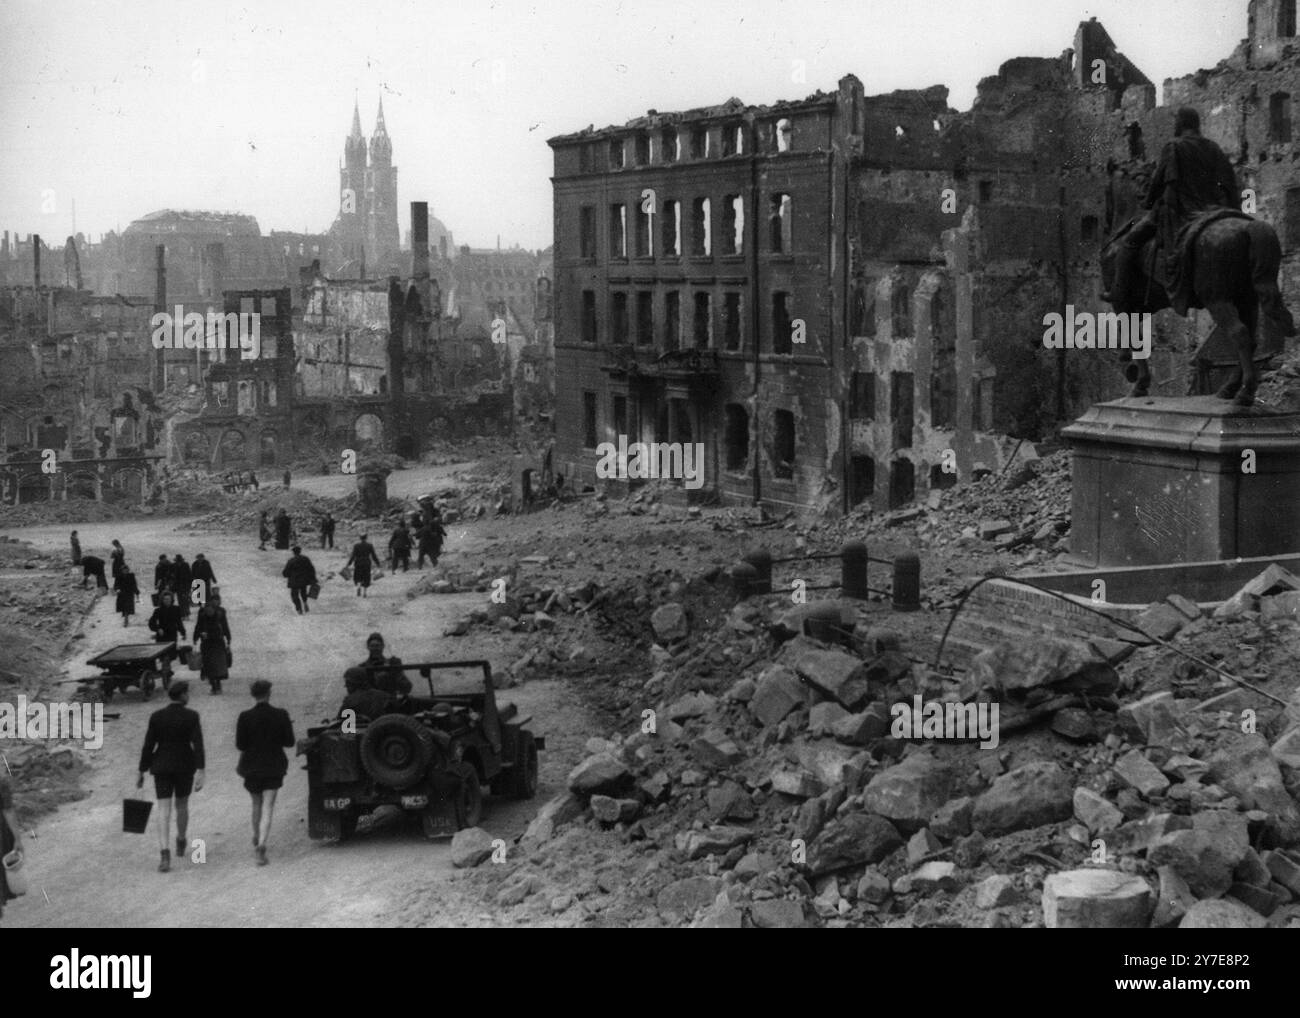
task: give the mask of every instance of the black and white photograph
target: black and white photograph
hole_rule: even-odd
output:
[[[35,987],[181,999],[147,986],[193,931],[284,929],[1099,929],[1109,931],[1091,985],[1099,1001],[1169,992],[1208,996],[1220,1009],[1282,977],[1237,929],[1300,929],[1300,32],[1296,0],[732,0],[720,2],[13,0],[0,12],[0,922],[47,946],[20,980]],[[105,953],[70,933],[147,930]],[[905,936],[870,941],[906,959]]]

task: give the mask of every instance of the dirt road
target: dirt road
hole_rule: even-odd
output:
[[[176,519],[80,526],[85,552],[105,554],[111,538],[121,539],[132,567],[149,583],[159,554],[204,552],[213,564],[234,633],[232,677],[221,697],[192,681],[191,705],[202,715],[208,762],[206,786],[191,798],[190,840],[202,839],[206,862],[180,861],[169,874],[158,874],[156,832],[132,836],[121,832],[121,800],[134,792],[136,767],[148,714],[162,705],[161,692],[146,704],[135,689],[114,698],[102,749],[89,753],[93,769],[87,799],[63,808],[39,826],[29,844],[30,894],[6,909],[6,923],[58,927],[143,926],[277,926],[392,925],[412,891],[449,880],[449,842],[426,842],[416,829],[394,826],[361,833],[340,847],[311,842],[306,834],[306,776],[298,759],[292,762],[276,808],[267,868],[253,865],[248,796],[235,772],[234,728],[237,714],[251,705],[246,684],[259,676],[274,682],[273,702],[291,712],[296,734],[336,710],[343,696],[342,671],[365,657],[364,640],[373,629],[383,631],[390,650],[407,660],[468,655],[473,649],[463,640],[450,645],[439,637],[448,619],[483,601],[481,593],[406,600],[404,592],[418,574],[385,575],[362,600],[339,578],[328,582],[309,616],[295,615],[280,574],[287,552],[260,551],[248,535],[179,532]],[[483,827],[508,841],[523,830],[538,806],[557,791],[589,728],[581,706],[561,681],[541,681],[499,694],[502,702],[516,702],[547,740],[538,798],[529,804],[489,799]],[[83,638],[72,641],[68,675],[92,675],[84,659],[119,642],[148,641],[146,596],[130,629],[123,628],[110,596],[101,598],[87,617]],[[436,916],[402,918],[400,922],[481,923],[490,920],[480,902],[459,901],[455,882],[448,882]],[[67,528],[40,527],[12,533],[41,547],[63,552]],[[347,551],[306,548],[321,575],[342,565]],[[302,486],[340,492],[351,479],[319,477]]]

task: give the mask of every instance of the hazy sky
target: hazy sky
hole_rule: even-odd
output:
[[[0,228],[61,243],[74,226],[93,237],[165,207],[238,211],[255,215],[263,230],[327,230],[339,202],[337,171],[356,93],[367,138],[381,93],[394,150],[403,236],[409,227],[408,202],[425,199],[462,244],[546,247],[552,234],[551,136],[628,120],[652,108],[666,111],[718,103],[734,95],[749,104],[804,97],[852,72],[874,93],[946,83],[954,108],[969,109],[978,80],[1015,55],[1055,57],[1071,45],[1078,22],[1096,15],[1128,57],[1156,82],[1217,64],[1245,36],[1247,0],[794,0],[640,0],[636,3],[395,0],[277,0],[255,4],[209,0],[4,0],[0,5]],[[806,81],[794,82],[795,60],[804,62]]]

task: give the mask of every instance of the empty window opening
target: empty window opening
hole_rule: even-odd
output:
[[[613,204],[610,208],[610,258],[627,258],[627,239],[626,206],[622,204]]]
[[[852,286],[852,297],[850,321],[850,335],[855,336],[865,335],[864,331],[866,318],[867,295],[864,283],[860,279]]]
[[[1098,234],[1099,218],[1096,216],[1089,215],[1082,217],[1081,222],[1080,234],[1082,242],[1091,242],[1096,241]]]
[[[1297,18],[1297,7],[1296,0],[1280,0],[1278,9],[1277,34],[1281,37],[1292,37],[1296,36]]]
[[[770,231],[771,249],[773,253],[791,253],[791,244],[792,200],[790,195],[785,193],[773,194],[770,200]]]
[[[709,349],[712,345],[712,330],[711,295],[706,292],[695,292],[694,297],[693,336],[695,347],[699,349]]]
[[[851,420],[874,420],[875,414],[875,401],[876,373],[870,372],[854,371],[851,376],[850,406],[849,415]]]
[[[899,459],[890,464],[890,478],[889,507],[892,509],[901,508],[912,502],[915,496],[915,472],[914,465],[908,460]]]
[[[583,206],[580,210],[580,257],[585,258],[594,258],[596,254],[596,227],[595,206]]]
[[[729,292],[724,294],[723,302],[724,346],[727,351],[738,351],[741,347],[741,294],[734,292]]]
[[[643,202],[638,208],[637,218],[636,253],[638,257],[652,257],[653,253],[654,205],[649,202]]]
[[[583,398],[584,448],[593,449],[599,444],[597,418],[597,394],[592,391],[583,391]]]
[[[865,455],[853,455],[850,459],[850,504],[856,506],[871,499],[874,493],[875,481],[875,463],[872,457]]]
[[[611,301],[610,312],[611,318],[610,327],[612,343],[621,345],[628,343],[629,327],[629,317],[628,296],[626,292],[616,291],[611,294]]]
[[[722,157],[743,154],[744,150],[744,144],[743,125],[733,124],[722,127]]]
[[[707,158],[711,155],[709,131],[706,127],[698,127],[691,130],[691,157],[695,159]]]
[[[697,256],[711,256],[711,207],[710,198],[695,198],[692,205],[692,253]]]
[[[628,434],[628,419],[627,414],[628,404],[626,395],[614,394],[612,398],[612,407],[611,422],[615,436]]]
[[[647,165],[650,161],[650,138],[648,134],[644,132],[640,132],[635,136],[634,147],[636,165],[641,166]]]
[[[654,295],[652,291],[638,291],[637,299],[636,344],[649,346],[653,344],[653,307]]]
[[[743,243],[745,219],[743,199],[741,195],[729,195],[723,199],[723,230],[726,254],[737,255],[743,254]]]
[[[792,323],[789,306],[789,293],[778,291],[772,294],[772,316],[773,352],[779,354],[788,354],[792,352]]]
[[[597,329],[596,296],[593,290],[584,290],[582,297],[582,342],[594,345],[597,341]]]
[[[910,289],[904,284],[898,281],[893,288],[891,299],[891,327],[894,337],[912,335]]]
[[[674,128],[665,128],[661,136],[661,145],[662,161],[668,163],[675,162],[680,159],[680,141],[678,131]]]
[[[609,147],[608,164],[610,169],[621,169],[624,165],[624,144],[622,138],[616,138],[610,140]]]
[[[935,464],[930,471],[930,489],[934,490],[951,488],[957,484],[958,476],[955,471],[951,472],[945,471],[941,464]]]
[[[746,471],[749,460],[749,419],[747,410],[739,404],[727,404],[725,408],[724,437],[725,459],[725,468],[729,471]]]
[[[1145,145],[1141,126],[1136,122],[1131,122],[1125,130],[1129,157],[1131,159],[1145,159]]]
[[[775,410],[773,416],[773,444],[772,448],[773,476],[779,479],[793,479],[796,457],[795,425],[793,412],[786,410]]]
[[[681,206],[679,201],[673,200],[665,200],[663,207],[663,252],[666,257],[678,257],[682,254],[681,245]]]
[[[1291,141],[1291,122],[1290,97],[1288,93],[1275,93],[1270,97],[1269,106],[1270,117],[1269,122],[1269,135],[1271,141],[1279,143],[1287,143]]]
[[[676,291],[670,291],[666,294],[665,307],[665,350],[672,351],[679,349],[681,344],[681,322],[680,293]]]
[[[790,151],[792,144],[792,128],[790,120],[786,118],[780,118],[774,125],[775,146],[778,153]]]
[[[978,199],[980,204],[985,204],[991,201],[992,197],[992,181],[983,180],[978,182]]]
[[[895,448],[911,448],[913,440],[914,416],[914,375],[909,372],[892,372],[891,377],[891,406],[890,415],[893,426],[893,444]]]

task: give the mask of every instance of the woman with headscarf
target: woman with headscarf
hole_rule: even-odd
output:
[[[209,683],[213,694],[221,694],[221,682],[227,678],[231,658],[230,653],[231,633],[225,611],[222,607],[220,595],[214,593],[199,610],[194,626],[193,635],[200,657],[200,678]]]
[[[371,562],[375,567],[382,568],[382,564],[378,558],[373,546],[368,540],[368,534],[362,534],[360,540],[355,544],[344,568],[353,567],[353,581],[356,586],[357,596],[366,597],[372,579]]]
[[[112,542],[113,549],[110,556],[111,566],[111,574],[115,582],[126,567],[124,559],[124,548],[118,540],[114,539]]]
[[[130,625],[129,621],[135,610],[135,603],[140,594],[138,583],[135,576],[128,566],[123,565],[114,583],[114,588],[117,592],[116,603],[116,611],[122,614],[124,628]]]

